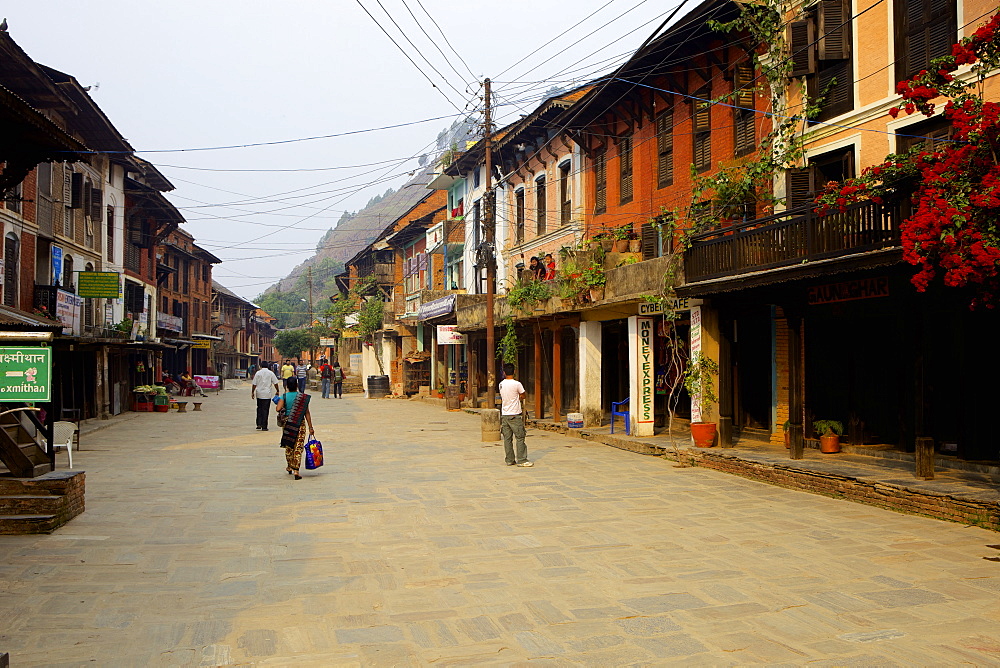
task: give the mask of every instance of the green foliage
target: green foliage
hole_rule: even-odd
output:
[[[696,397],[701,401],[702,422],[711,422],[712,408],[718,397],[715,391],[715,378],[719,373],[718,364],[710,358],[698,353],[693,356],[685,372],[684,385],[692,399]]]
[[[517,364],[518,352],[522,346],[517,336],[514,317],[509,315],[504,318],[503,323],[505,327],[504,334],[498,343],[496,354],[497,358],[506,363]]]
[[[536,280],[521,281],[507,291],[506,298],[507,304],[513,309],[525,314],[529,314],[535,306],[550,299],[552,295],[552,288],[548,283]]]
[[[365,342],[372,346],[380,370],[380,374],[384,376],[384,368],[380,348],[377,344],[375,334],[383,328],[383,316],[385,303],[380,298],[376,297],[363,301],[358,311],[358,331]]]
[[[588,288],[595,288],[604,286],[606,283],[606,276],[601,265],[596,263],[584,267],[580,273],[581,282]]]
[[[309,319],[308,306],[309,297],[308,282],[308,270],[303,270],[296,278],[291,290],[278,290],[266,292],[255,298],[254,302],[270,315],[277,319],[279,328],[292,328],[308,324]],[[334,277],[343,271],[344,267],[342,262],[326,257],[318,259],[312,263],[313,285],[313,301],[316,306],[339,291]],[[318,310],[313,315],[320,315],[322,311]]]
[[[282,358],[297,358],[302,352],[316,348],[319,342],[319,338],[317,334],[308,329],[287,329],[279,331],[275,335],[273,341],[274,346]]]
[[[133,327],[134,321],[129,318],[125,318],[113,326],[113,328],[121,332],[127,333],[131,333]]]
[[[820,436],[836,434],[837,436],[843,435],[843,426],[840,421],[832,420],[818,420],[813,423],[813,428],[816,434]]]

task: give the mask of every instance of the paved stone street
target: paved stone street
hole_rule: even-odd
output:
[[[492,664],[595,665],[655,664],[984,665],[1000,663],[1000,534],[792,491],[546,432],[528,432],[532,469],[504,467],[501,446],[480,443],[478,417],[401,400],[313,400],[314,417],[328,465],[296,482],[286,474],[275,427],[267,434],[253,430],[254,406],[247,387],[208,398],[202,413],[137,414],[85,437],[76,464],[87,472],[87,512],[50,536],[0,536],[0,651],[11,652],[11,666],[363,665],[380,666]]]

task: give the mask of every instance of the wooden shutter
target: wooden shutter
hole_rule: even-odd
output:
[[[71,195],[69,207],[75,209],[83,207],[83,198],[84,178],[82,173],[71,173]]]
[[[103,208],[103,191],[99,188],[92,188],[90,203],[89,215],[92,221],[98,221],[101,219],[101,215]]]
[[[640,236],[642,257],[643,261],[649,260],[661,255],[658,251],[659,243],[659,231],[652,223],[648,221],[642,224]]]
[[[693,101],[693,131],[697,133],[709,131],[711,126],[711,108],[712,106],[710,102],[698,99]],[[704,98],[708,98],[710,92],[706,91],[702,91],[695,97]]]
[[[735,93],[734,100],[735,105],[747,108],[752,108],[755,106],[754,71],[753,62],[749,60],[737,63],[735,67],[734,78],[734,89]]]
[[[898,0],[896,17],[897,29],[897,79],[909,78],[923,69],[929,69],[931,59],[951,54],[951,45],[957,41],[957,13],[955,0]]]
[[[842,60],[850,57],[850,26],[851,12],[846,0],[821,0],[819,7],[819,27],[820,37],[818,45],[819,60]]]
[[[838,113],[842,113],[852,108],[853,94],[853,83],[851,75],[850,60],[826,63],[816,78],[816,93],[823,98],[822,105],[822,118],[828,118]]]
[[[633,196],[632,147],[632,138],[630,135],[621,138],[619,142],[619,160],[620,182],[620,203],[624,204],[632,201]]]
[[[734,136],[735,144],[734,149],[735,155],[740,156],[751,153],[756,147],[756,120],[754,112],[746,109],[734,109]]]
[[[71,165],[67,163],[64,163],[63,168],[63,188],[62,201],[65,207],[72,207],[73,191],[72,185],[73,183],[73,173]]]
[[[804,168],[791,168],[786,171],[786,208],[792,208],[812,202],[814,198],[815,184],[815,170],[811,167]]]
[[[594,158],[595,188],[595,213],[602,213],[606,211],[606,149],[602,149]]]
[[[791,22],[789,40],[791,55],[791,76],[795,77],[804,76],[816,71],[815,51],[812,45],[815,39],[815,30],[813,22],[809,20]]]
[[[660,189],[673,183],[673,111],[666,111],[658,116],[656,122],[658,161],[657,170],[657,182]]]

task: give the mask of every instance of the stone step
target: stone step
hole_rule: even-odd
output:
[[[54,514],[32,514],[30,515],[0,515],[0,535],[8,535],[42,533],[49,533],[60,525],[59,516]]]
[[[51,494],[16,494],[14,495],[0,495],[0,515],[26,515],[52,513],[60,511],[65,503],[65,497]]]

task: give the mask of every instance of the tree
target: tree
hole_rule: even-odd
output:
[[[383,318],[384,302],[378,297],[373,297],[363,302],[358,312],[358,332],[366,343],[372,347],[380,370],[380,375],[385,375],[380,349],[376,344],[376,333],[383,328]]]
[[[288,359],[293,358],[297,358],[301,355],[302,351],[315,349],[318,345],[319,341],[318,335],[314,332],[308,329],[286,329],[276,333],[273,340],[273,345],[282,357]]]

